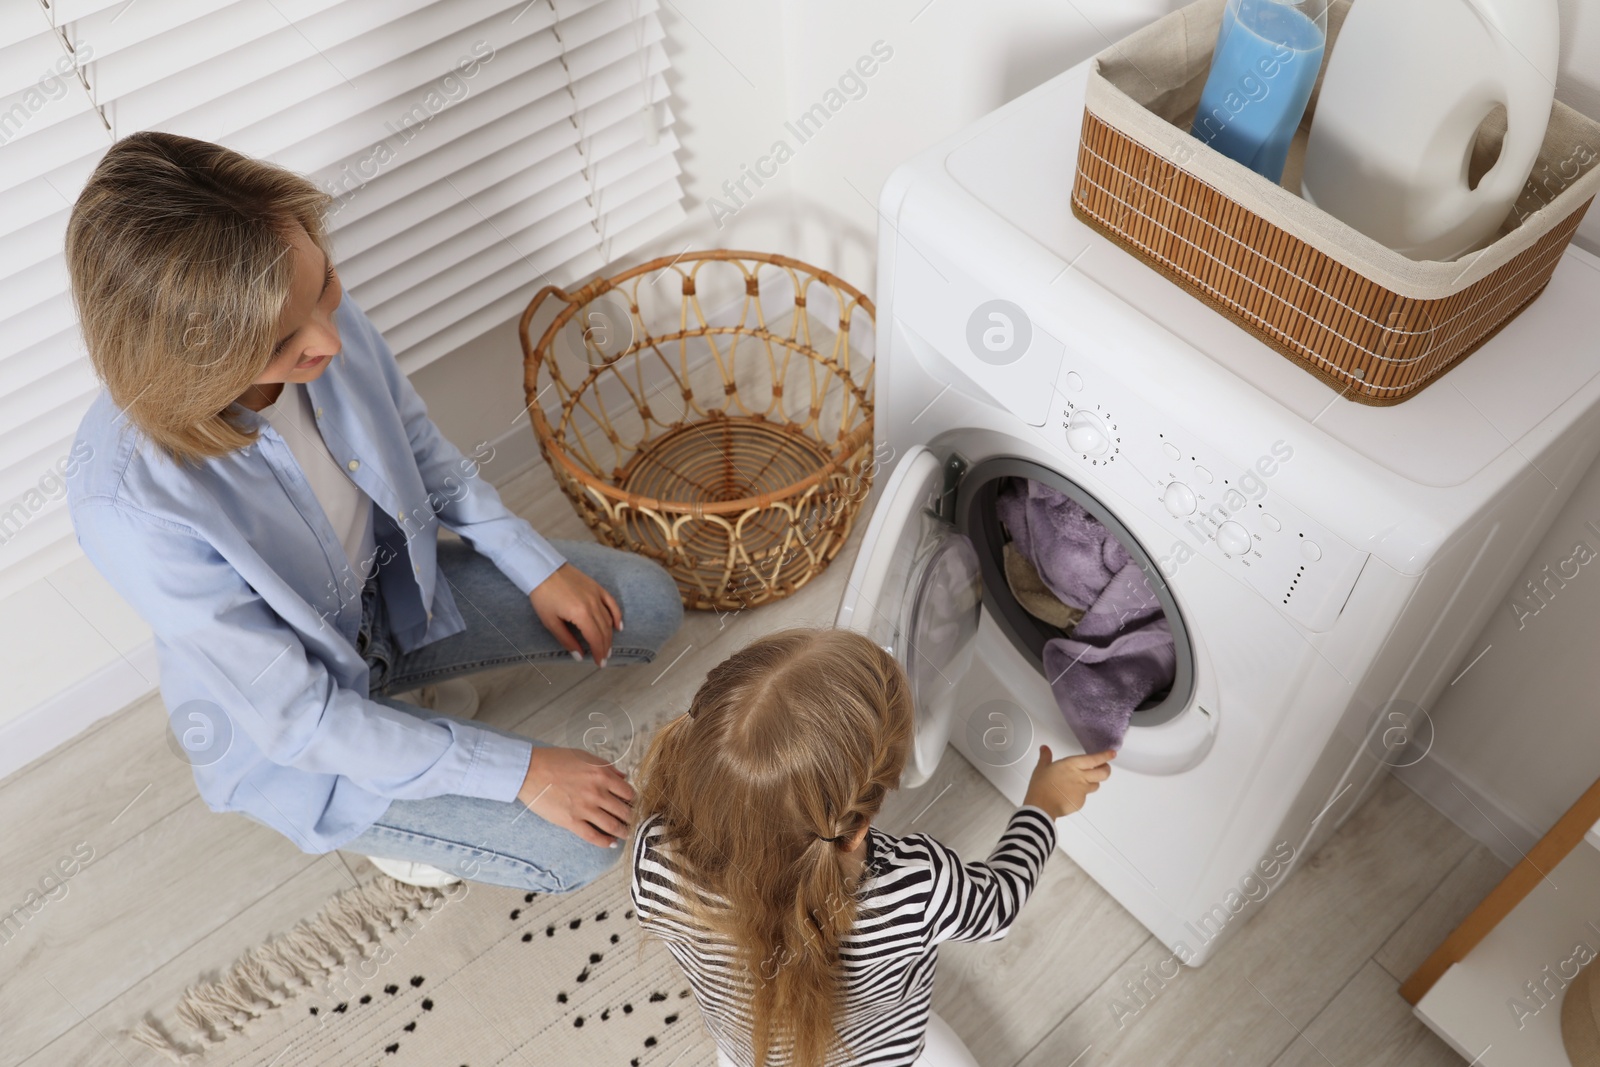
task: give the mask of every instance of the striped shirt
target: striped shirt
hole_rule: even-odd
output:
[[[859,891],[856,923],[841,945],[844,986],[839,1030],[844,1044],[855,1056],[848,1063],[878,1067],[909,1067],[921,1053],[930,1010],[938,943],[945,941],[999,940],[1008,931],[1034,886],[1056,841],[1054,823],[1042,809],[1027,805],[1016,812],[986,862],[963,863],[957,853],[923,833],[897,839],[872,827],[867,834],[866,876]],[[686,974],[710,1032],[725,1055],[741,1067],[751,1067],[753,1060],[747,977],[731,943],[694,923],[681,892],[682,875],[663,847],[663,827],[658,815],[644,821],[635,842],[631,894],[643,928],[662,938]],[[772,1067],[783,1067],[788,1057],[777,1053],[769,1061]]]

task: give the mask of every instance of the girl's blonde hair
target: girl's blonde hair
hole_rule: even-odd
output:
[[[840,1045],[836,1019],[841,1000],[841,940],[857,919],[856,891],[864,872],[846,855],[847,841],[876,815],[887,792],[897,786],[914,730],[909,682],[895,659],[863,635],[847,630],[789,629],[756,640],[710,671],[687,712],[667,724],[654,738],[641,769],[638,812],[662,819],[664,845],[687,881],[684,896],[703,925],[735,946],[750,981],[755,1063],[763,1067],[775,1048],[787,1049],[795,1067],[819,1065]],[[701,892],[722,898],[715,906]]]
[[[298,224],[326,254],[323,214],[333,198],[304,177],[211,143],[164,132],[144,131],[118,140],[100,161],[74,205],[66,231],[66,253],[73,295],[87,349],[97,374],[131,423],[175,459],[196,463],[250,445],[256,434],[229,421],[223,413],[269,365],[294,272],[293,236]]]

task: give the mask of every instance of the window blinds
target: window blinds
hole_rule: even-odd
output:
[[[665,74],[668,65],[656,0],[15,0],[0,6],[0,414],[0,599],[77,556],[60,483],[77,423],[98,388],[75,325],[62,250],[66,219],[79,189],[113,139],[139,129],[161,129],[217,142],[308,175],[336,197],[328,218],[343,283],[379,327],[409,373],[518,314],[540,284],[569,285],[675,225],[684,218]]]

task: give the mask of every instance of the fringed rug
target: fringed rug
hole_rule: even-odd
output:
[[[191,988],[167,1014],[150,1016],[130,1036],[176,1062],[210,1065],[374,1064],[383,1067],[484,1067],[552,1064],[609,1067],[702,1067],[715,1063],[715,1050],[682,974],[662,945],[642,937],[629,904],[626,862],[575,894],[543,895],[463,883],[441,890],[411,888],[382,876],[341,894],[292,931],[245,953],[220,979]]]

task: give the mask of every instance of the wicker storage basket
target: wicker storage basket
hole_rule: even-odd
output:
[[[873,442],[871,361],[853,349],[870,345],[874,307],[862,293],[826,272],[780,255],[715,250],[654,260],[569,293],[550,286],[536,294],[520,321],[527,403],[543,456],[579,514],[602,542],[652,557],[673,574],[688,608],[734,610],[790,595],[823,570],[841,549],[871,483]],[[542,305],[553,298],[556,312],[534,343],[529,332]]]
[[[1392,251],[1296,196],[1315,92],[1280,186],[1200,143],[1188,133],[1207,74],[1225,0],[1200,0],[1158,20],[1096,57],[1089,81],[1072,205],[1074,214],[1351,399],[1378,406],[1408,399],[1482,344],[1541,292],[1600,185],[1600,125],[1557,101],[1538,162],[1516,206],[1491,244],[1451,262],[1418,262]],[[1503,124],[1481,129],[1472,166],[1485,169],[1497,153]],[[1350,3],[1336,0],[1329,13],[1329,53]]]

